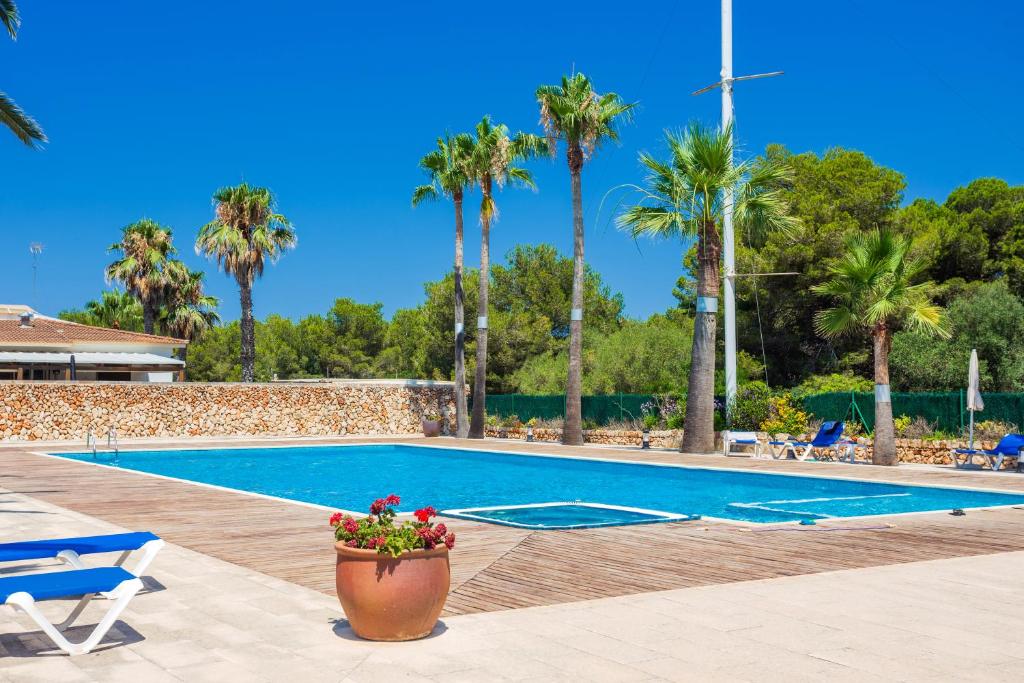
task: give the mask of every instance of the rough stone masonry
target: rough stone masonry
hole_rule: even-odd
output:
[[[0,441],[49,440],[84,440],[88,431],[102,435],[113,425],[120,437],[370,435],[411,434],[421,431],[421,418],[438,414],[451,423],[454,419],[454,389],[452,383],[409,380],[347,380],[343,381],[258,384],[0,382]]]

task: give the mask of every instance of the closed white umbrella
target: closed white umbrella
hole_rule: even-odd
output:
[[[980,411],[984,410],[984,403],[980,391],[980,380],[979,363],[976,349],[972,349],[969,366],[969,372],[967,398],[967,408],[970,414],[969,449],[973,450],[974,418],[975,411]]]

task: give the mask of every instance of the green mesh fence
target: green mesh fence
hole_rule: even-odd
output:
[[[934,393],[891,393],[894,416],[922,417],[935,425],[938,430],[956,433],[961,431],[969,422],[965,392]],[[804,399],[805,410],[821,419],[839,419],[862,422],[869,432],[874,429],[874,396],[870,393],[829,393],[809,396]],[[1024,393],[984,393],[985,410],[975,414],[975,421],[996,420],[1024,427]]]
[[[486,397],[486,409],[488,414],[504,417],[515,415],[523,422],[535,417],[539,419],[564,419],[565,399],[564,395],[491,394]],[[582,397],[582,419],[602,425],[621,420],[641,419],[641,405],[653,398],[646,394],[612,394]]]

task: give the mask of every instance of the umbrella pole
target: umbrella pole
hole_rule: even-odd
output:
[[[972,410],[968,412],[970,412],[969,428],[969,450],[973,450],[974,442],[973,444],[974,436],[974,411]]]

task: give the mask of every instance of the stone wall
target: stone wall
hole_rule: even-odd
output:
[[[939,465],[952,465],[951,450],[957,448],[967,448],[967,441],[950,440],[897,439],[897,451],[900,462]],[[641,431],[596,429],[583,431],[585,443],[626,446],[640,446],[642,435]],[[682,438],[682,430],[650,431],[650,440],[652,448],[679,448]],[[510,439],[526,440],[526,429],[522,428],[500,430],[492,427],[487,427],[487,436],[499,437],[503,434]],[[534,428],[534,439],[540,442],[560,442],[562,430]],[[858,439],[858,459],[870,458],[871,439]],[[975,449],[990,449],[995,446],[995,442],[975,440]],[[1016,467],[1016,459],[1007,459],[1003,465],[1004,469]],[[716,439],[716,449],[720,447],[721,441]]]
[[[280,436],[413,434],[421,431],[420,418],[433,413],[454,420],[454,390],[453,383],[397,380],[365,381],[345,380],[339,381],[256,384],[226,383],[128,383],[0,382],[0,441],[25,440],[84,440],[89,429],[102,436],[110,426],[116,427],[119,438],[202,436]]]

